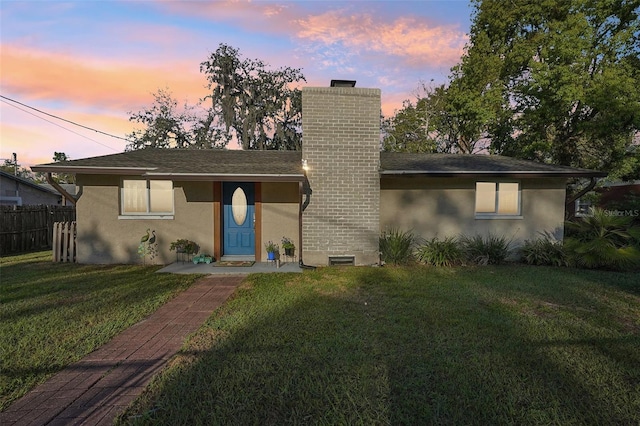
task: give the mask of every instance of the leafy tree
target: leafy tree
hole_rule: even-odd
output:
[[[384,135],[383,144],[383,150],[391,152],[436,152],[437,148],[433,135],[433,125],[430,119],[431,111],[428,109],[429,99],[425,97],[417,100],[415,104],[409,100],[403,101],[403,108],[395,113],[394,117],[383,118],[383,131]]]
[[[168,89],[159,89],[154,96],[154,102],[151,107],[136,113],[131,113],[130,120],[145,126],[127,135],[131,142],[128,146],[128,150],[147,148],[223,148],[231,141],[236,140],[243,149],[280,149],[301,150],[301,91],[290,86],[305,79],[299,69],[285,68],[270,71],[262,60],[243,59],[238,49],[221,43],[217,50],[205,61],[200,64],[200,70],[207,78],[207,87],[212,92],[196,105],[191,106],[186,103],[181,107]]]
[[[22,178],[27,179],[32,179],[33,177],[31,171],[21,166],[18,162],[11,159],[5,159],[2,165],[0,165],[0,169],[6,173]]]
[[[201,63],[200,69],[206,76],[211,94],[204,98],[212,103],[209,109],[210,126],[217,122],[224,124],[226,141],[236,138],[243,149],[301,149],[301,93],[299,89],[292,88],[291,85],[306,80],[300,70],[287,67],[269,71],[261,60],[242,59],[239,50],[225,44],[220,44],[217,50],[205,61]],[[207,132],[209,127],[205,126],[203,131]]]
[[[133,150],[147,148],[190,148],[194,143],[194,135],[191,131],[191,126],[196,119],[193,113],[193,107],[186,104],[180,109],[177,101],[168,89],[159,89],[154,95],[154,102],[150,108],[131,114],[129,121],[135,122],[144,125],[144,128],[135,130],[126,136],[131,141],[126,150]]]
[[[636,0],[552,0],[538,1],[514,0],[506,7],[501,0],[474,0],[476,11],[470,35],[470,46],[463,58],[458,79],[476,89],[500,91],[501,106],[482,119],[487,123],[493,152],[524,158],[571,166],[613,170],[619,167],[632,140],[633,133],[640,128],[640,60],[637,55],[640,50],[640,2]],[[490,78],[482,79],[474,76],[480,71]]]
[[[75,183],[75,178],[74,174],[64,173],[57,173],[54,175],[52,175],[53,179],[58,183],[70,184]],[[54,162],[59,162],[68,161],[71,159],[63,152],[54,152],[53,158]]]
[[[498,105],[499,93],[493,89],[489,91],[486,83],[474,85],[469,83],[469,78],[464,79],[460,78],[464,64],[452,68],[451,81],[448,86],[441,85],[431,89],[424,84],[415,104],[408,100],[403,103],[403,108],[392,117],[385,119],[385,127],[386,135],[383,148],[388,151],[427,152],[461,153],[465,154],[476,153],[486,147],[485,141],[488,124],[493,118]],[[475,75],[486,80],[486,74],[479,72]],[[483,90],[475,90],[480,86]]]

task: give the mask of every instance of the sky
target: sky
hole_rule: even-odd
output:
[[[445,83],[452,67],[461,59],[471,23],[472,7],[467,0],[364,1],[293,1],[239,0],[219,1],[113,0],[25,1],[1,0],[0,5],[0,95],[23,104],[0,98],[0,161],[10,158],[15,151],[22,167],[51,162],[54,152],[65,152],[70,159],[76,159],[122,152],[128,142],[107,135],[123,138],[137,126],[129,120],[130,115],[152,105],[154,92],[166,88],[182,103],[194,104],[207,94],[206,80],[199,67],[222,42],[237,48],[244,58],[263,60],[272,69],[283,67],[300,68],[307,79],[303,86],[328,86],[331,79],[357,80],[357,87],[381,88],[383,114],[389,116],[402,106],[403,100],[414,99],[421,84],[434,85]],[[89,128],[79,127],[51,116],[56,116]]]

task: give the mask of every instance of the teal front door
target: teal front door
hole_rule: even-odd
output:
[[[223,255],[255,255],[255,184],[243,182],[223,182]]]

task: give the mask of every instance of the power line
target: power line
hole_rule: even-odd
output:
[[[102,143],[87,136],[74,131],[52,121],[46,119],[30,112],[15,105],[11,104],[1,98],[0,101],[8,105],[17,109],[49,123],[75,134],[91,141],[108,148],[116,152],[120,152],[118,150],[108,145]]]
[[[40,113],[71,124],[86,129],[114,138],[130,142],[128,139],[108,133],[86,126],[80,124],[46,112],[25,104],[16,100],[0,95],[0,98],[17,104],[27,108],[31,109]],[[31,114],[46,121],[50,123],[55,124],[50,121],[38,116]],[[71,131],[71,130],[64,128],[66,127],[58,126],[66,130]],[[10,105],[15,107],[15,105],[7,104]],[[23,110],[21,111],[28,112]],[[91,140],[93,139],[87,138]],[[100,142],[94,141],[98,143]],[[81,136],[80,134],[76,133]]]

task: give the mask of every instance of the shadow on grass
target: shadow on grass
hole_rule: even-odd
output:
[[[2,352],[0,363],[0,410],[55,372],[104,343],[116,334],[148,315],[170,297],[187,287],[194,281],[194,276],[175,276],[154,274],[158,267],[146,267],[122,265],[112,266],[92,266],[41,263],[27,266],[14,265],[2,268],[2,285],[0,323],[0,345]]]
[[[253,287],[243,290],[200,330],[162,378],[156,379],[143,398],[121,418],[121,422],[165,424],[183,423],[254,424],[314,423],[329,424],[521,424],[559,423],[629,424],[638,422],[637,400],[632,400],[638,367],[609,356],[601,350],[563,352],[561,347],[590,346],[601,348],[616,346],[627,351],[638,344],[636,337],[588,338],[578,335],[564,341],[536,339],[531,327],[517,313],[485,299],[490,295],[499,297],[503,291],[471,270],[443,270],[423,268],[345,269],[344,278],[332,271],[317,271],[290,285],[285,278],[253,277]],[[510,297],[512,289],[506,288],[503,297]],[[515,278],[527,279],[510,269]]]

